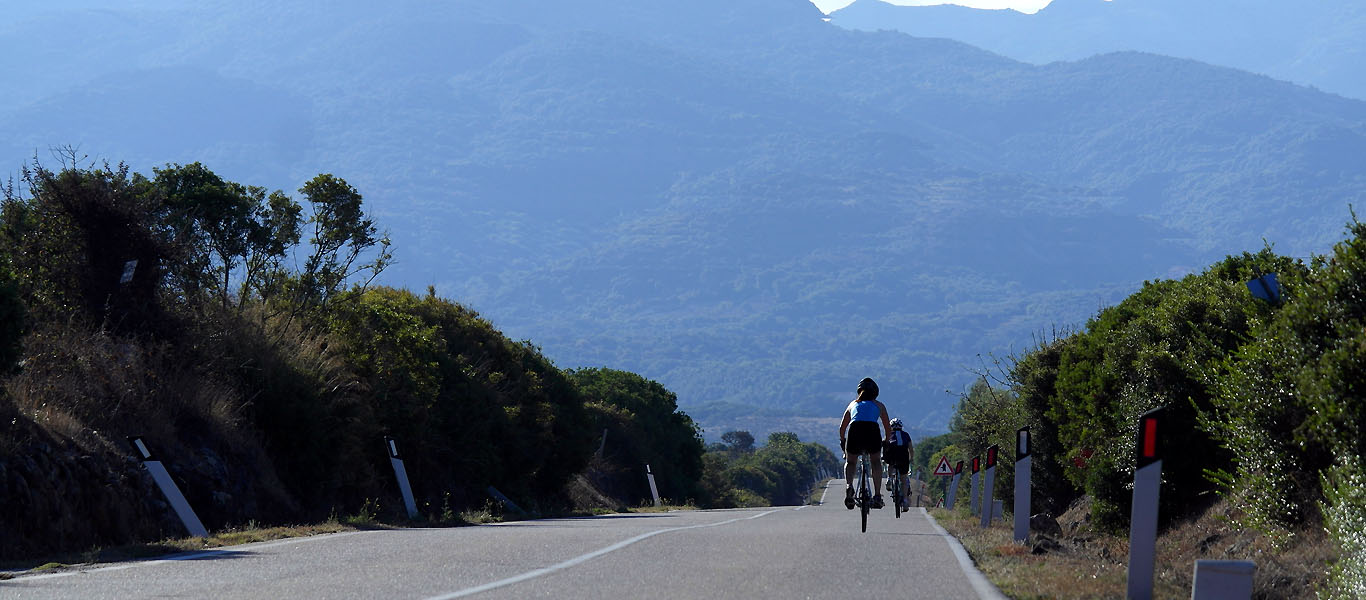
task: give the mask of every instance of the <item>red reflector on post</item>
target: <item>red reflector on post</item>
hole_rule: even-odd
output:
[[[1142,468],[1161,460],[1165,443],[1160,441],[1158,437],[1159,429],[1158,423],[1163,420],[1165,412],[1164,408],[1159,407],[1140,415],[1135,440],[1134,452],[1136,461],[1135,468]]]
[[[1144,421],[1144,433],[1143,456],[1146,458],[1152,458],[1156,457],[1157,419],[1153,418],[1149,418]]]

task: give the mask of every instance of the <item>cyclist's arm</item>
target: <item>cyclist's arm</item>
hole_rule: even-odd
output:
[[[851,421],[851,415],[847,409],[844,413],[842,422],[839,429],[839,438],[841,442],[841,447],[843,448],[846,437],[847,429]]]
[[[884,440],[891,441],[892,437],[892,430],[888,413],[884,404],[880,400],[876,400],[880,411],[880,416],[882,423],[883,429],[886,433]]]

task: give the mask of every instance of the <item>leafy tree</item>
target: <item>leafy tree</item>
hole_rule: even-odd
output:
[[[1340,459],[1361,455],[1365,445],[1361,437],[1366,411],[1356,393],[1366,385],[1366,333],[1366,298],[1361,291],[1366,285],[1366,226],[1354,220],[1349,226],[1350,239],[1336,245],[1331,256],[1317,258],[1307,270],[1295,264],[1276,265],[1286,302],[1270,316],[1263,318],[1252,341],[1225,362],[1215,406],[1205,423],[1237,459],[1235,471],[1224,470],[1223,478],[1238,505],[1246,510],[1245,524],[1284,537],[1292,528],[1321,520],[1319,500],[1326,491],[1321,477],[1337,468],[1346,471],[1335,477],[1351,481],[1353,462]]]
[[[721,439],[733,452],[744,453],[753,452],[755,440],[751,433],[747,431],[729,431],[722,434]]]
[[[227,182],[199,163],[187,165],[171,165],[155,170],[154,190],[162,195],[158,202],[164,204],[167,213],[164,218],[172,236],[188,249],[186,260],[176,267],[175,272],[182,275],[180,283],[185,293],[194,294],[204,290],[218,297],[225,307],[229,301],[230,279],[235,269],[237,258],[245,254],[255,211],[250,198],[241,186]]]
[[[165,222],[173,237],[188,249],[186,260],[173,271],[181,275],[181,287],[191,294],[202,288],[218,298],[221,305],[228,306],[233,291],[237,292],[239,309],[253,293],[265,297],[282,270],[281,262],[299,242],[301,235],[301,207],[281,191],[268,194],[264,188],[225,181],[199,162],[188,165],[171,165],[155,170],[154,190],[166,208]],[[235,276],[240,282],[235,291],[232,282]]]
[[[736,452],[731,447],[708,453],[704,461],[705,469],[702,480],[709,499],[709,507],[798,504],[802,503],[812,484],[821,473],[834,473],[840,466],[834,454],[822,444],[801,442],[795,434],[788,432],[773,432],[765,444],[749,453]]]
[[[320,174],[302,186],[299,191],[308,202],[312,212],[306,224],[311,227],[311,252],[307,257],[299,281],[300,298],[306,306],[324,307],[340,292],[351,278],[362,273],[369,275],[360,287],[365,287],[389,265],[392,260],[388,236],[380,236],[372,221],[362,211],[362,195],[345,181],[330,174]],[[377,246],[377,255],[373,261],[362,264],[358,262],[362,254]]]
[[[1056,415],[1061,414],[1057,406],[1056,382],[1065,345],[1076,340],[1075,335],[1046,341],[1015,362],[1010,371],[1012,386],[1022,405],[1025,423],[1030,429],[1032,458],[1031,467],[1031,506],[1040,512],[1059,515],[1080,495],[1080,488],[1067,479],[1065,468],[1071,464],[1072,456],[1080,457],[1080,453],[1070,454],[1064,449],[1058,436],[1059,425]]]
[[[570,370],[569,376],[590,408],[598,414],[594,430],[608,429],[606,451],[626,482],[625,491],[636,499],[650,498],[647,481],[640,474],[644,464],[651,464],[661,495],[678,499],[697,499],[700,495],[699,481],[702,477],[704,448],[699,428],[686,413],[678,410],[676,395],[660,384],[633,373],[604,368]]]
[[[0,242],[9,258],[21,297],[37,319],[57,319],[75,316],[119,330],[154,332],[168,327],[159,297],[163,280],[161,267],[175,264],[176,253],[156,219],[162,208],[146,194],[149,183],[143,176],[130,173],[126,165],[106,166],[99,168],[68,167],[56,173],[38,165],[24,167],[22,178],[28,197],[8,185],[0,212]],[[127,262],[138,261],[130,282],[121,281]]]
[[[971,457],[981,457],[984,466],[987,449],[992,445],[1000,446],[995,484],[997,490],[1011,489],[1013,478],[1013,464],[1007,457],[1014,442],[1015,432],[1023,423],[1024,415],[1013,391],[994,387],[983,378],[975,382],[961,398],[956,412],[950,424],[950,431],[956,444]]]

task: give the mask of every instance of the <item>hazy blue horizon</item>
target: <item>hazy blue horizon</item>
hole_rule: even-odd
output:
[[[908,6],[923,6],[947,4],[952,4],[974,8],[987,9],[1012,9],[1025,13],[1034,13],[1048,5],[1052,0],[960,0],[952,2],[947,2],[940,0],[881,0],[890,4]],[[826,14],[852,4],[855,0],[812,0],[817,7]]]

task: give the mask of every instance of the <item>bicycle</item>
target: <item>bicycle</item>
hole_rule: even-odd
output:
[[[905,495],[902,486],[902,478],[900,470],[894,466],[888,464],[889,481],[889,489],[895,509],[896,518],[900,518]]]

